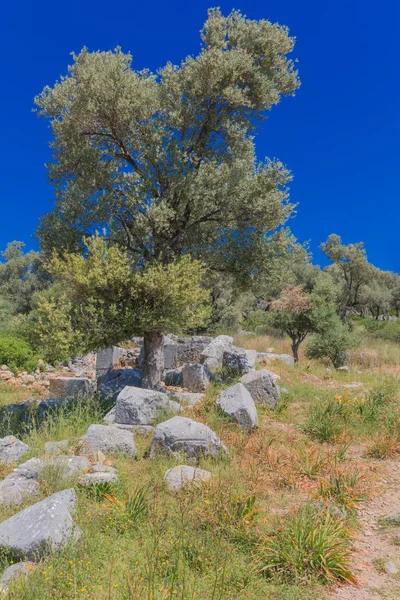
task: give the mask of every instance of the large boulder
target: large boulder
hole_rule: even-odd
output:
[[[154,422],[161,411],[166,412],[170,410],[178,413],[181,407],[175,402],[170,401],[169,396],[165,393],[153,390],[131,387],[125,387],[120,393],[117,398],[115,412],[115,423],[130,425],[150,425]]]
[[[239,383],[221,392],[218,396],[216,402],[217,406],[228,416],[239,424],[241,428],[249,429],[258,425],[258,420],[256,408],[252,397],[245,387],[240,383]]]
[[[119,394],[126,386],[135,387],[140,387],[142,377],[140,371],[132,369],[122,369],[120,370],[113,370],[98,379],[97,386],[98,391],[102,399],[111,402],[115,402]]]
[[[183,453],[189,462],[193,462],[203,456],[210,456],[214,458],[229,454],[227,449],[219,437],[208,426],[185,417],[176,416],[156,426],[150,453],[152,459],[159,451],[174,456],[178,456]]]
[[[29,446],[18,439],[14,436],[10,435],[0,439],[0,462],[7,465],[12,464],[17,464],[24,455],[30,450]]]
[[[209,480],[212,475],[209,471],[191,466],[187,465],[180,465],[168,469],[165,474],[163,479],[168,488],[172,491],[176,491],[192,483],[201,483]]]
[[[183,379],[183,387],[188,389],[190,392],[200,393],[205,391],[210,381],[210,374],[207,367],[202,364],[188,364],[183,367],[182,375]]]
[[[85,398],[91,395],[95,390],[93,381],[87,378],[81,377],[58,377],[50,379],[49,394],[51,398],[59,399],[64,398],[64,399],[75,398]]]
[[[242,348],[232,347],[232,349],[223,351],[222,367],[225,374],[229,376],[240,376],[254,370],[256,358],[257,358],[257,352],[253,350],[246,350]]]
[[[76,539],[81,534],[80,529],[75,526],[71,515],[76,505],[76,495],[74,489],[69,489],[54,494],[14,515],[0,524],[0,550],[11,552],[22,559],[37,560],[63,548],[72,539]]]
[[[214,338],[211,342],[201,353],[200,362],[205,365],[211,370],[215,370],[222,366],[223,352],[232,350],[233,338],[225,335],[221,335]]]
[[[107,454],[126,454],[133,457],[136,453],[136,449],[133,437],[132,432],[112,426],[94,424],[89,426],[88,430],[82,440],[80,455],[96,456],[100,452]]]
[[[280,395],[279,389],[276,384],[273,375],[270,371],[264,369],[245,374],[240,379],[241,384],[247,389],[253,399],[256,403],[264,404],[273,409],[275,408]]]

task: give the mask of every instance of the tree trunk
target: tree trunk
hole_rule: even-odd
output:
[[[160,390],[162,389],[161,382],[164,369],[164,333],[157,331],[151,331],[144,334],[144,350],[143,377],[141,387],[149,389]]]
[[[298,350],[300,343],[301,342],[298,342],[292,341],[292,345],[291,346],[294,359],[294,363],[298,363],[299,358],[298,355]]]

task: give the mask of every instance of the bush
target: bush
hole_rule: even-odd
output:
[[[346,352],[350,349],[357,347],[357,340],[341,322],[336,320],[332,323],[332,327],[323,333],[318,333],[312,336],[306,348],[305,354],[307,358],[316,359],[328,358],[332,363],[335,368],[338,368],[347,362],[347,357]]]
[[[12,371],[21,370],[31,371],[36,368],[38,360],[29,344],[25,341],[19,338],[8,335],[0,337],[0,363],[8,366]]]
[[[271,577],[275,577],[289,583],[296,581],[308,581],[312,578],[326,582],[335,580],[354,583],[355,579],[349,567],[350,549],[349,533],[347,529],[346,522],[334,516],[325,507],[318,510],[314,505],[310,504],[302,507],[277,524],[276,530],[273,536],[267,538],[261,547],[261,571]]]

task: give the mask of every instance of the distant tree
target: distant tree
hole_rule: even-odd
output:
[[[368,262],[364,246],[362,242],[348,245],[343,245],[340,236],[335,234],[331,234],[325,243],[321,244],[321,249],[334,264],[329,266],[325,269],[331,276],[334,282],[338,287],[338,297],[339,311],[344,318],[349,311],[360,308],[362,292],[364,288],[370,281],[370,265]]]
[[[391,301],[392,307],[397,317],[400,317],[400,275],[396,274],[397,273],[392,273],[392,282],[391,293],[392,299]]]
[[[25,314],[30,311],[32,297],[35,292],[42,290],[49,286],[50,282],[50,276],[44,267],[40,253],[33,251],[24,253],[25,244],[23,242],[13,241],[7,245],[6,249],[1,254],[3,260],[0,264],[0,296],[10,303],[12,313],[15,314],[21,313]]]
[[[43,218],[38,232],[43,251],[84,251],[83,237],[104,229],[108,242],[128,250],[133,271],[158,262],[168,265],[185,254],[198,258],[211,269],[232,274],[244,284],[250,284],[263,250],[275,247],[274,231],[288,219],[294,209],[288,200],[287,184],[291,175],[278,160],[257,163],[253,141],[257,126],[283,95],[292,95],[300,85],[294,63],[286,57],[292,51],[294,43],[286,28],[263,20],[249,20],[235,10],[225,18],[218,9],[211,9],[201,34],[202,46],[199,56],[189,56],[178,67],[168,64],[155,74],[148,71],[133,71],[131,56],[118,48],[112,52],[90,52],[85,48],[76,56],[68,74],[52,87],[46,87],[35,100],[40,115],[50,120],[53,136],[52,147],[54,159],[49,167],[50,181],[55,185],[57,201],[54,210]],[[145,332],[145,350],[161,358],[162,340],[150,330]]]
[[[388,272],[383,271],[371,265],[369,271],[370,275],[368,284],[365,285],[360,296],[361,303],[367,307],[373,317],[377,320],[382,314],[387,314],[391,311],[393,299],[392,290],[393,280],[391,274]]]
[[[324,331],[329,327],[332,317],[335,313],[333,305],[326,296],[325,292],[322,288],[320,295],[316,289],[311,293],[305,292],[301,286],[285,289],[278,300],[272,302],[270,307],[271,311],[270,322],[272,326],[280,330],[288,335],[292,342],[292,351],[295,362],[298,362],[299,357],[298,353],[300,345],[310,333],[316,333]]]

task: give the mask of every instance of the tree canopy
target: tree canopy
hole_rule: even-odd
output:
[[[225,18],[218,9],[211,9],[201,33],[201,51],[196,57],[188,56],[178,67],[169,63],[154,74],[147,70],[134,71],[131,56],[119,48],[106,52],[90,52],[85,48],[73,58],[68,74],[52,87],[46,87],[35,100],[39,115],[49,119],[53,135],[53,160],[49,167],[50,180],[56,187],[55,209],[43,218],[39,230],[43,249],[82,250],[83,237],[105,229],[108,241],[126,247],[138,263],[160,259],[165,263],[184,253],[251,274],[253,249],[266,243],[268,235],[288,219],[294,209],[288,198],[287,184],[290,179],[289,171],[277,160],[256,161],[254,142],[257,125],[284,95],[292,95],[300,84],[293,60],[287,58],[295,43],[286,28],[263,20],[249,20],[236,10]],[[245,244],[247,252],[237,252]]]

